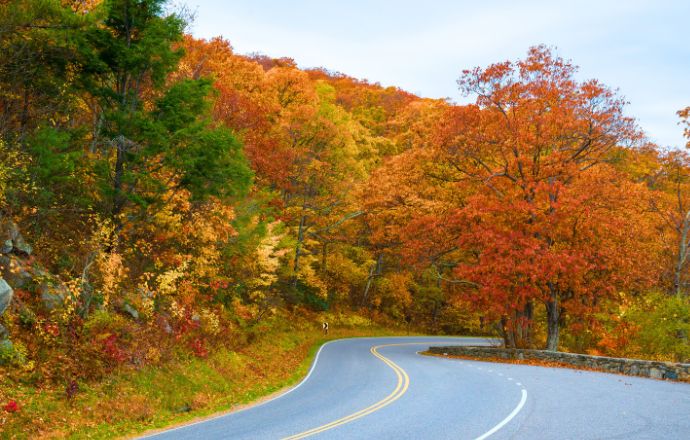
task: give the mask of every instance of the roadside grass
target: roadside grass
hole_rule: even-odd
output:
[[[207,417],[220,412],[232,410],[270,395],[297,382],[305,376],[319,347],[328,340],[352,337],[401,335],[405,332],[373,326],[332,327],[328,337],[324,337],[320,329],[315,324],[288,331],[288,326],[264,333],[251,343],[235,351],[223,348],[212,352],[204,359],[186,355],[164,365],[145,367],[139,370],[122,370],[97,383],[79,383],[79,391],[71,401],[67,400],[64,387],[38,389],[0,377],[3,393],[20,402],[20,410],[14,413],[0,413],[0,439],[51,438],[99,439],[130,436]]]

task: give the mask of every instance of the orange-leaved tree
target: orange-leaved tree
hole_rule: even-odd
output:
[[[632,144],[640,137],[633,120],[623,115],[624,100],[595,80],[580,82],[575,79],[576,67],[554,54],[551,49],[541,46],[531,48],[526,59],[516,62],[506,62],[464,72],[458,83],[465,94],[477,96],[476,105],[463,109],[454,109],[439,133],[439,162],[444,164],[444,172],[457,181],[471,181],[485,188],[474,198],[478,212],[472,222],[480,224],[479,242],[483,242],[477,262],[482,266],[490,263],[481,259],[494,254],[492,277],[476,276],[481,270],[473,277],[480,286],[496,285],[501,273],[511,274],[501,282],[517,292],[519,300],[511,302],[522,307],[528,320],[535,300],[542,301],[546,306],[548,331],[546,348],[558,350],[559,331],[564,309],[563,300],[580,294],[583,283],[574,286],[573,271],[588,271],[587,266],[596,265],[599,257],[574,251],[570,242],[563,241],[563,222],[570,219],[565,213],[568,206],[579,198],[577,181],[603,161],[615,146]],[[504,273],[501,264],[515,267]]]

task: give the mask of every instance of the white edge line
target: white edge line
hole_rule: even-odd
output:
[[[265,400],[253,405],[251,404],[235,411],[229,410],[220,415],[214,416],[176,427],[168,429],[155,433],[138,437],[138,439],[152,438],[162,434],[171,432],[224,417],[235,414],[258,407],[283,397],[289,394],[299,388],[307,381],[312,374],[317,364],[320,354],[324,347],[332,343],[344,339],[336,339],[325,343],[319,348],[309,371],[307,375],[296,385],[284,392],[272,398]]]
[[[331,340],[323,344],[318,350],[310,369],[308,373],[298,384],[284,392],[270,399],[254,404],[250,404],[241,409],[233,411],[232,408],[218,415],[204,418],[195,422],[188,423],[169,429],[164,429],[156,433],[140,436],[134,438],[141,439],[152,438],[163,434],[175,431],[199,424],[207,422],[258,407],[283,397],[287,395],[302,386],[309,378],[312,374],[317,364],[321,352],[325,346],[339,341],[357,339],[357,340],[374,339],[385,339],[386,337],[363,337],[359,338],[344,338]],[[471,339],[476,338],[469,336],[461,337],[449,336],[440,336],[436,337],[427,337],[430,339]],[[437,343],[441,341],[429,341],[429,343],[435,342]],[[426,341],[419,344],[426,344]],[[388,337],[392,339],[397,337]]]
[[[513,411],[504,419],[498,424],[488,431],[480,436],[475,439],[477,440],[483,440],[489,437],[495,433],[508,423],[520,412],[524,405],[527,399],[527,391],[524,389],[522,389],[522,396],[520,401]]]

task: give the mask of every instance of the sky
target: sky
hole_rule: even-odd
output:
[[[524,58],[530,46],[542,44],[556,47],[557,53],[580,67],[579,79],[596,78],[619,92],[629,103],[627,114],[634,117],[650,139],[663,147],[679,147],[685,144],[676,111],[690,105],[690,0],[570,0],[516,0],[510,1],[488,0],[320,0],[183,0],[196,16],[190,30],[194,36],[204,38],[222,36],[229,40],[237,54],[259,53],[274,57],[291,57],[303,68],[322,67],[386,86],[396,86],[423,97],[450,98],[453,102],[464,103],[471,99],[460,95],[456,82],[462,70],[498,62]]]

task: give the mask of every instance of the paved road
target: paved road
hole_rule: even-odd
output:
[[[489,344],[489,340],[474,338],[411,338],[368,338],[337,340],[323,346],[308,377],[286,394],[257,406],[199,423],[163,432],[150,437],[156,439],[297,439],[306,437],[318,439],[560,439],[690,439],[690,384],[572,370],[427,357],[415,353],[431,345]]]

